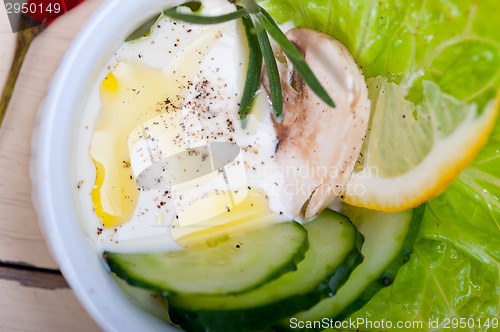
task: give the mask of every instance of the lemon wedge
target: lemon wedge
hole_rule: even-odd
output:
[[[423,81],[423,101],[416,106],[411,102],[406,100],[400,86],[394,83],[388,83],[382,76],[366,80],[369,87],[369,97],[372,101],[372,112],[367,132],[360,156],[352,173],[339,198],[351,205],[389,212],[400,211],[415,207],[442,193],[445,189],[475,157],[485,143],[495,123],[500,103],[500,90],[496,99],[489,102],[480,113],[476,104],[468,104],[442,92],[437,84],[429,81]]]

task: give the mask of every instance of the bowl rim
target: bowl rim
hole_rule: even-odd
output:
[[[57,262],[62,273],[81,303],[104,331],[134,331],[138,330],[157,331],[179,331],[175,327],[142,310],[129,299],[112,278],[98,253],[92,247],[80,224],[72,193],[73,188],[70,169],[72,154],[72,133],[78,108],[88,93],[96,75],[103,67],[115,49],[124,41],[127,36],[151,16],[168,7],[183,2],[178,0],[106,0],[95,12],[80,31],[63,58],[48,87],[46,95],[39,108],[32,136],[31,147],[30,174],[32,185],[32,200],[39,219],[39,224],[51,253]]]

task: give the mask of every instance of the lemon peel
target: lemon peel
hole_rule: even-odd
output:
[[[403,173],[392,176],[385,174],[381,176],[377,171],[377,167],[370,163],[370,153],[374,154],[376,149],[383,149],[384,141],[377,142],[370,147],[370,132],[367,136],[365,154],[358,162],[363,165],[352,173],[346,185],[338,198],[351,205],[389,212],[401,211],[415,207],[441,194],[458,176],[476,156],[487,141],[496,121],[500,107],[500,90],[499,88],[496,98],[488,103],[481,114],[477,116],[477,109],[473,105],[469,105],[470,109],[450,134],[445,137],[434,138],[433,145],[426,155],[415,165]],[[376,103],[373,103],[372,113],[378,111]],[[449,99],[454,97],[445,95],[441,91],[441,95]],[[391,158],[386,158],[385,163],[392,163]],[[411,131],[406,135],[412,135]],[[399,137],[393,137],[395,141]]]

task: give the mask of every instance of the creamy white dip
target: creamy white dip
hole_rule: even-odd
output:
[[[137,204],[130,220],[114,227],[105,227],[96,213],[92,199],[92,190],[95,186],[96,168],[89,152],[90,144],[108,144],[105,139],[99,140],[96,129],[96,122],[102,109],[101,84],[110,72],[127,76],[124,72],[148,66],[151,71],[161,71],[165,77],[177,80],[176,84],[165,83],[165,87],[176,88],[185,95],[181,107],[163,118],[177,127],[178,134],[184,138],[182,144],[165,143],[162,147],[174,149],[171,153],[178,152],[183,148],[199,147],[211,142],[228,142],[237,144],[241,149],[238,157],[239,167],[228,165],[227,174],[232,190],[251,188],[259,190],[265,194],[276,221],[289,219],[279,198],[281,180],[274,158],[277,141],[271,117],[270,105],[264,90],[257,98],[252,113],[243,124],[239,119],[239,102],[243,90],[248,58],[246,42],[241,24],[237,21],[210,26],[179,23],[164,17],[157,22],[150,35],[135,41],[121,44],[95,80],[77,125],[74,140],[73,176],[75,183],[75,198],[83,228],[99,249],[123,252],[139,252],[173,250],[180,248],[172,237],[172,226],[185,201],[193,201],[209,192],[206,181],[204,186],[197,183],[191,185],[190,191],[182,189],[177,192],[168,188],[155,189],[141,188],[141,183],[137,183],[139,194]],[[148,165],[141,160],[144,156],[135,145],[134,133],[130,132],[129,136],[121,138],[130,144],[131,164],[135,178]],[[202,15],[216,15],[234,10],[234,6],[223,0],[210,0],[210,7],[203,7]],[[131,84],[127,88],[141,94],[148,93],[147,89],[124,79],[121,83]],[[203,206],[201,212],[217,215],[216,207]],[[213,189],[217,188],[217,178],[212,178]]]

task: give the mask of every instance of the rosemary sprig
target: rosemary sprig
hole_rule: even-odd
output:
[[[244,27],[249,49],[249,62],[243,95],[240,105],[240,118],[244,119],[250,112],[253,101],[257,94],[261,78],[262,58],[264,58],[268,79],[274,118],[279,124],[283,116],[283,102],[281,82],[274,54],[269,41],[269,34],[278,44],[294,66],[297,72],[308,86],[326,103],[331,107],[335,107],[334,103],[306,63],[302,54],[286,37],[272,17],[260,6],[253,0],[243,0],[243,7],[238,7],[235,12],[218,16],[209,17],[196,14],[179,13],[175,7],[166,11],[165,15],[174,19],[196,24],[217,24],[241,18]]]
[[[261,11],[257,15],[261,24],[263,25],[265,29],[279,45],[292,63],[296,71],[308,86],[326,103],[331,107],[335,107],[334,103],[317,79],[305,61],[302,54],[287,38],[269,14],[261,7]]]
[[[168,10],[164,14],[168,17],[179,20],[189,23],[198,24],[215,24],[227,22],[236,19],[243,17],[248,15],[248,11],[244,8],[239,8],[234,12],[218,16],[212,16],[214,17],[197,15],[193,14],[181,13],[177,11],[177,6]]]
[[[242,99],[240,105],[240,118],[245,119],[249,112],[252,105],[253,101],[257,94],[260,86],[261,73],[262,69],[262,60],[263,58],[261,50],[259,46],[259,41],[256,35],[252,31],[255,27],[250,17],[248,16],[242,17],[242,22],[244,27],[249,49],[249,62],[247,70],[247,74]]]
[[[269,85],[271,100],[274,112],[273,112],[275,120],[279,123],[281,122],[283,113],[283,109],[282,90],[280,78],[275,57],[269,40],[266,31],[262,30],[258,32],[257,31],[257,35],[264,59],[269,82]]]

